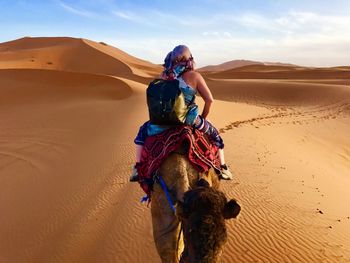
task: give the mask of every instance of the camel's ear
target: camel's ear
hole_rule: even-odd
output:
[[[237,202],[236,201],[236,200],[231,199],[230,201],[225,204],[223,211],[223,215],[225,219],[236,218],[240,212],[241,208]]]
[[[202,179],[199,180],[196,185],[198,187],[204,187],[209,188],[210,186],[210,184],[206,180],[202,178]]]

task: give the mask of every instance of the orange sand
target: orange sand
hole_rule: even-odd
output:
[[[133,57],[114,47],[84,39],[60,38],[25,38],[0,44],[0,262],[160,262],[153,242],[149,208],[138,201],[144,194],[137,184],[128,183],[128,179],[134,159],[133,139],[139,127],[147,117],[145,98],[146,84],[161,70],[160,66]],[[236,175],[233,181],[224,181],[221,185],[227,196],[238,198],[243,210],[238,220],[228,221],[229,239],[223,254],[223,262],[350,262],[350,123],[350,92],[349,67],[325,69],[297,69],[293,66],[274,66],[254,65],[214,73],[206,72],[205,77],[216,99],[209,117],[221,131],[226,145],[226,158]]]

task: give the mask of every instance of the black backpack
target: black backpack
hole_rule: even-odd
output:
[[[186,115],[188,111],[188,107],[185,102],[185,97],[179,86],[179,82],[177,79],[173,80],[156,79],[150,83],[146,91],[147,95],[147,101],[149,113],[150,122],[154,124],[163,125],[180,125],[184,123],[186,118]]]

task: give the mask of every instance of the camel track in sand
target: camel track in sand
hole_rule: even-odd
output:
[[[310,122],[316,122],[323,121],[329,119],[334,119],[338,117],[345,112],[350,112],[350,102],[338,102],[336,103],[330,104],[322,106],[318,106],[310,108],[306,107],[300,107],[292,108],[292,111],[285,108],[277,109],[279,113],[251,118],[246,120],[232,122],[224,127],[219,129],[219,133],[224,133],[229,130],[232,130],[233,128],[237,128],[243,125],[252,125],[258,128],[261,126],[268,126],[280,124],[292,124],[296,125],[307,124]],[[285,117],[293,118],[296,120],[290,121],[284,121],[283,118]]]

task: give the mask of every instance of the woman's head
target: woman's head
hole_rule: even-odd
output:
[[[188,47],[184,45],[177,45],[172,51],[168,53],[164,60],[164,64],[163,65],[165,69],[165,71],[168,71],[173,69],[178,66],[183,67],[187,70],[193,70],[194,68],[194,63],[192,55]]]
[[[193,59],[192,56],[192,55],[188,47],[184,45],[177,45],[173,50],[171,56],[171,60],[174,62],[172,63],[181,62],[187,61]]]

